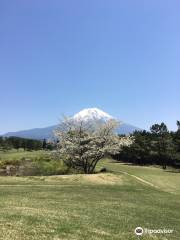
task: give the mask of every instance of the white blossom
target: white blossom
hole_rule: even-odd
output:
[[[58,129],[56,131],[56,135],[59,140],[58,147],[58,154],[63,157],[64,161],[68,166],[85,172],[86,173],[93,173],[97,162],[105,156],[105,154],[117,154],[121,150],[122,146],[126,146],[132,143],[132,139],[129,137],[120,137],[115,134],[115,130],[119,124],[116,120],[110,120],[102,124],[94,124],[82,121],[72,121],[71,119],[65,118],[65,119]]]

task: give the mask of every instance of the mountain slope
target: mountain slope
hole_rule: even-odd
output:
[[[57,128],[57,125],[52,126],[43,128],[37,128],[26,130],[19,131],[15,132],[9,132],[3,135],[3,136],[8,137],[13,136],[25,138],[34,139],[48,139],[53,137],[53,130]]]
[[[57,127],[59,125],[55,125],[53,126],[42,128],[38,128],[27,130],[20,131],[16,132],[10,132],[5,134],[4,136],[10,137],[8,136],[14,136],[26,138],[35,139],[48,139],[53,137],[53,132]],[[81,111],[73,116],[72,119],[76,121],[98,121],[105,122],[111,119],[115,119],[115,118],[108,114],[97,108],[89,108]],[[117,133],[120,134],[127,134],[125,135],[132,133],[136,130],[141,130],[141,129],[129,124],[125,123],[122,122],[120,126],[117,130]]]

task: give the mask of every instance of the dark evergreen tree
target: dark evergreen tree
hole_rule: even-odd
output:
[[[42,147],[44,150],[47,149],[47,143],[45,138],[43,141]]]
[[[161,165],[165,170],[167,165],[175,167],[180,167],[180,132],[178,127],[177,132],[169,132],[166,125],[163,123],[159,124],[155,124],[150,128],[151,132],[145,131],[137,131],[133,133],[134,142],[129,146],[125,146],[120,153],[113,156],[116,160],[119,160],[136,164],[156,164]]]

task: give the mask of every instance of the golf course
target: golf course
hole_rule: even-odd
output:
[[[28,240],[32,239],[45,240],[110,240],[157,239],[165,240],[180,239],[180,175],[178,171],[168,168],[165,172],[159,167],[154,166],[148,167],[138,166],[119,163],[110,159],[103,159],[98,164],[96,168],[96,174],[77,174],[67,175],[14,177],[16,176],[0,176],[0,222],[1,228],[0,235],[0,239],[5,240]],[[174,232],[167,234],[154,233],[150,234],[146,233],[139,237],[134,233],[135,227],[140,227],[150,229],[170,229]],[[104,166],[108,171],[104,173],[97,173]]]
[[[34,0],[29,1],[17,0],[0,0],[0,145],[0,240],[180,240],[180,69],[180,1],[149,1],[67,0],[56,1]]]

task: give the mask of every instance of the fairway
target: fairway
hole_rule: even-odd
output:
[[[78,239],[76,240],[103,239],[107,240],[112,239],[138,239],[134,233],[134,229],[138,226],[150,229],[161,229],[166,228],[174,230],[173,234],[145,234],[141,239],[180,239],[180,215],[179,174],[169,172],[165,173],[159,168],[138,167],[119,164],[105,160],[97,167],[106,166],[112,173],[103,173],[91,175],[72,175],[41,177],[0,177],[0,222],[1,228],[0,235],[0,239],[5,240],[28,240],[32,239],[43,240]],[[149,185],[134,177],[134,176],[157,185],[154,187]],[[164,178],[164,181],[168,188],[162,187]]]

